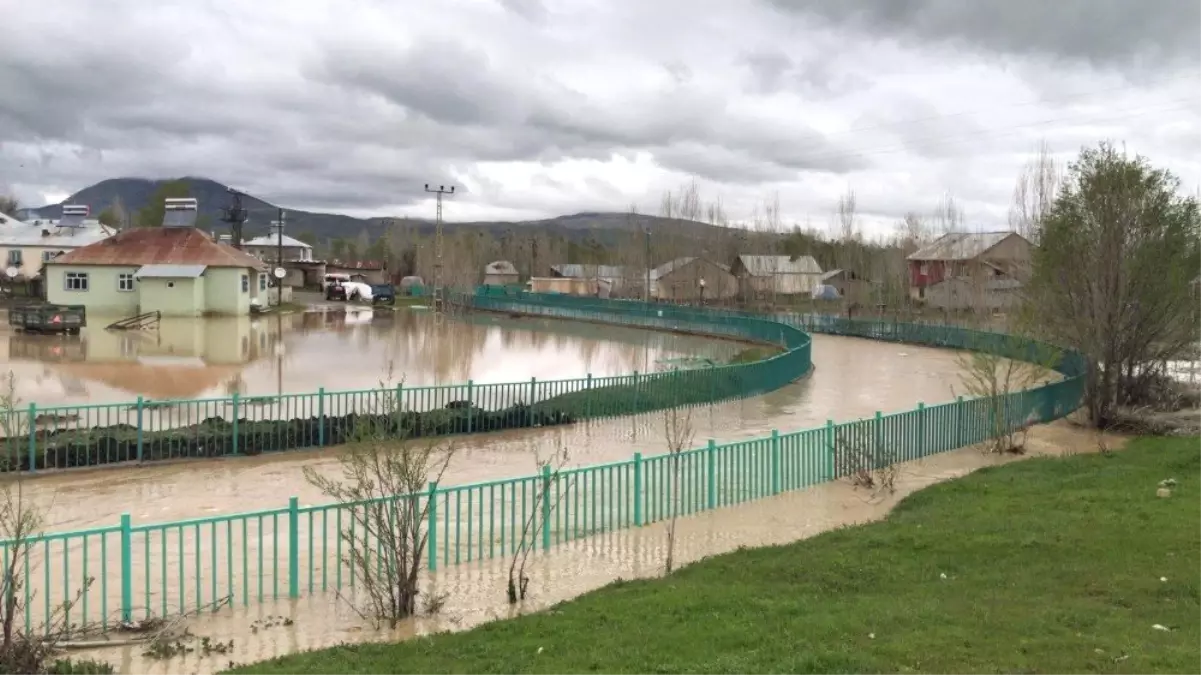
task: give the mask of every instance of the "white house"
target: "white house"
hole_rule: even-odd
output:
[[[111,237],[116,232],[89,217],[89,207],[85,205],[64,205],[62,218],[57,220],[35,220],[31,222],[24,222],[5,216],[0,217],[0,255],[5,269],[15,269],[19,278],[34,279],[40,275],[44,263],[58,256]]]
[[[280,237],[280,226],[278,221],[272,221],[269,234],[253,238],[243,243],[242,250],[262,260],[272,263],[276,261],[282,249],[282,257],[284,261],[297,261],[304,262],[313,260],[313,248],[309,244],[284,234]],[[222,235],[222,241],[226,241],[226,236]]]

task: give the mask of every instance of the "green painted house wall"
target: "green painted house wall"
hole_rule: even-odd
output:
[[[249,315],[251,291],[255,286],[250,282],[258,272],[244,268],[208,268],[205,272],[204,304],[208,313],[223,315]],[[247,276],[247,290],[243,291],[242,276]]]
[[[141,296],[139,312],[159,311],[163,317],[195,317],[203,314],[204,307],[206,279],[202,276],[197,278],[143,278],[138,281],[138,291]]]
[[[119,281],[121,273],[131,275],[137,271],[138,267],[109,266],[62,265],[48,264],[44,267],[48,303],[59,304],[85,305],[90,318],[94,316],[120,318],[138,313],[139,295],[136,282],[132,291],[119,291]],[[67,273],[82,273],[87,275],[88,287],[87,291],[66,289]]]

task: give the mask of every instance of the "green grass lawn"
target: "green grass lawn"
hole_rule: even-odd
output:
[[[1201,575],[1201,438],[1145,438],[1115,454],[1031,460],[977,472],[965,478],[931,487],[904,500],[886,521],[835,531],[792,545],[735,552],[688,566],[667,579],[618,583],[541,613],[489,624],[470,631],[390,644],[349,646],[293,655],[237,669],[245,673],[358,673],[791,672],[1197,672],[1201,669],[1199,579]],[[1158,482],[1173,477],[1179,483],[1170,499],[1155,496]]]

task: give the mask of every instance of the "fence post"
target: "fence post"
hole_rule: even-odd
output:
[[[924,402],[919,402],[917,406],[918,427],[917,436],[916,450],[911,458],[922,457],[926,456],[926,411]]]
[[[550,520],[551,522],[551,472],[549,464],[543,464],[542,471],[542,501],[541,505],[543,526],[542,531],[542,547],[544,551],[549,550],[551,543]]]
[[[232,396],[232,454],[237,455],[239,451],[239,392],[234,392]]]
[[[467,383],[467,433],[473,433],[473,380],[469,379]]]
[[[426,543],[428,555],[428,571],[437,571],[437,499],[438,485],[437,481],[431,481],[428,486],[427,507],[427,524]]]
[[[778,430],[774,429],[771,432],[771,489],[773,495],[778,495],[781,490],[781,454],[780,439]]]
[[[120,561],[121,565],[120,588],[121,592],[120,609],[122,621],[127,622],[132,621],[132,545],[131,516],[127,513],[120,515]]]
[[[37,468],[36,455],[37,457],[37,425],[36,421],[37,415],[37,411],[36,404],[31,402],[28,407],[28,418],[27,422],[28,436],[28,460],[30,472],[36,472]]]
[[[592,419],[592,413],[591,409],[592,399],[591,393],[593,377],[591,373],[587,373],[586,378],[586,391],[588,392],[585,397],[586,403],[586,419]]]
[[[882,414],[880,411],[876,411],[874,419],[873,430],[873,461],[878,463],[882,457],[884,442],[883,433]]]
[[[834,480],[839,477],[837,475],[835,426],[833,420],[828,419],[826,425],[826,441],[828,453],[826,453],[827,465],[827,480]]]
[[[632,395],[634,404],[632,410],[629,412],[636,412],[639,410],[638,405],[638,396],[639,374],[638,370],[634,370],[632,375],[633,381],[633,386]]]
[[[633,518],[635,527],[641,527],[643,524],[643,501],[642,497],[643,485],[643,467],[642,456],[640,452],[635,452],[633,456]]]
[[[533,407],[535,402],[536,390],[536,378],[531,376],[530,384],[529,405],[527,409],[527,426],[532,426],[533,422]]]
[[[717,487],[716,464],[716,443],[715,439],[710,438],[707,443],[706,452],[707,474],[707,500],[709,509],[715,509],[717,505]]]
[[[955,447],[959,448],[964,446],[965,424],[965,413],[964,398],[961,394],[956,401],[956,443]]]
[[[289,586],[289,598],[294,599],[299,598],[299,561],[300,555],[299,532],[299,507],[298,498],[294,496],[289,499],[288,509],[289,531],[288,564]]]
[[[323,387],[318,387],[317,396],[318,436],[318,446],[322,448],[325,444],[325,422],[324,399],[325,391]]]
[[[143,429],[144,411],[144,400],[142,396],[138,396],[136,406],[136,458],[139,463],[143,462],[144,454],[144,433]]]

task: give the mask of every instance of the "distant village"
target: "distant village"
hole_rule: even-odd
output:
[[[166,199],[161,226],[118,229],[102,224],[87,204],[64,205],[61,218],[21,220],[0,214],[0,250],[5,260],[5,288],[24,287],[27,293],[53,303],[79,305],[102,314],[132,314],[154,310],[170,315],[247,314],[257,307],[287,302],[294,289],[320,289],[330,277],[372,284],[395,284],[402,293],[415,293],[431,281],[387,267],[387,261],[345,261],[316,255],[313,246],[284,232],[282,223],[271,221],[268,233],[234,243],[233,235],[197,228],[198,203],[190,198]],[[481,267],[469,283],[529,290],[533,292],[694,303],[720,303],[757,298],[843,301],[864,306],[878,303],[880,281],[868,269],[823,269],[812,255],[763,255],[738,253],[730,259],[680,255],[649,265],[615,265],[546,261],[543,267],[522,273],[511,260],[494,260]],[[946,311],[970,308],[1001,311],[1013,305],[1030,267],[1033,244],[1016,232],[948,232],[906,255],[904,277],[909,301]],[[461,269],[454,278],[465,279]]]

